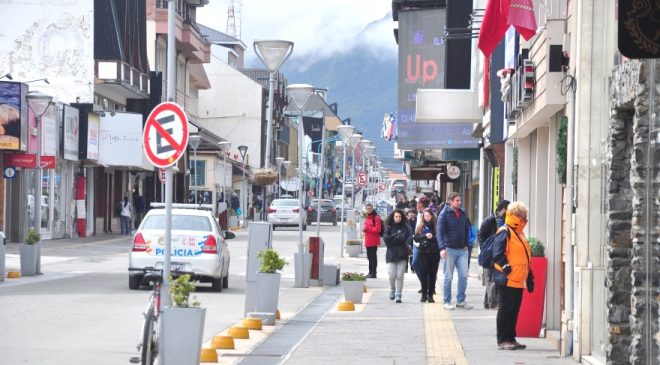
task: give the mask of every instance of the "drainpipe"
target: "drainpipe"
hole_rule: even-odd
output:
[[[567,224],[567,240],[568,244],[567,248],[566,269],[565,286],[568,290],[566,292],[568,296],[565,307],[567,311],[567,315],[569,327],[568,329],[573,332],[573,338],[577,338],[577,333],[578,325],[574,318],[574,313],[576,312],[575,303],[575,298],[577,286],[574,283],[574,274],[575,270],[574,263],[574,257],[575,253],[574,246],[573,218],[574,208],[574,172],[575,166],[574,162],[575,154],[575,129],[576,107],[576,91],[574,86],[572,92],[572,97],[571,116],[568,120],[567,131],[567,171],[566,178],[567,186],[566,190],[567,194],[565,213]],[[572,353],[572,344],[569,351],[570,356]]]

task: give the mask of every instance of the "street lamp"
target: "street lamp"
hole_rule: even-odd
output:
[[[226,194],[226,188],[225,190],[226,184],[226,174],[225,170],[226,166],[226,151],[228,151],[229,150],[231,146],[231,142],[227,141],[222,141],[217,143],[217,146],[221,153],[223,158],[223,162],[221,172],[222,170],[222,193],[224,202],[228,205],[229,205]]]
[[[299,151],[298,155],[299,161],[298,165],[299,187],[299,253],[299,277],[296,277],[296,282],[298,287],[304,287],[304,269],[303,260],[304,262],[303,235],[302,231],[303,225],[303,209],[304,189],[302,181],[303,169],[304,135],[303,110],[305,105],[309,99],[314,93],[314,86],[307,84],[293,84],[286,87],[286,93],[293,102],[300,114],[298,136]]]
[[[338,133],[342,140],[343,155],[342,164],[342,182],[341,205],[341,220],[340,233],[341,237],[340,242],[340,257],[343,258],[344,256],[343,252],[344,246],[344,235],[345,201],[346,170],[347,146],[349,137],[352,135],[355,129],[353,126],[347,125],[341,125],[336,128],[337,133]]]
[[[34,228],[39,233],[41,229],[41,202],[42,188],[41,184],[42,180],[41,174],[42,170],[41,161],[41,144],[42,134],[41,132],[43,115],[46,113],[50,106],[54,104],[52,96],[38,92],[29,92],[27,97],[38,110],[32,108],[36,115],[37,144],[36,148],[37,148],[35,160],[36,160],[34,206]]]
[[[289,166],[290,168],[291,162],[292,161],[286,160],[284,161],[283,161],[282,165],[284,168],[285,173],[287,173]]]
[[[279,156],[275,158],[275,159],[277,167],[277,173],[278,177],[277,182],[277,193],[278,199],[281,195],[281,188],[280,177],[281,167],[284,161],[284,158],[280,156]]]
[[[260,41],[254,41],[253,46],[256,54],[269,71],[269,93],[268,104],[265,155],[265,169],[269,169],[270,165],[270,158],[272,139],[272,128],[274,89],[275,75],[281,66],[289,57],[293,50],[293,42],[281,40],[262,40]]]
[[[349,144],[351,148],[352,153],[351,170],[351,178],[352,176],[351,185],[352,186],[351,193],[352,193],[351,198],[352,204],[351,209],[355,209],[355,197],[356,193],[355,174],[355,148],[360,142],[362,138],[362,135],[355,133],[349,137]]]
[[[194,203],[197,204],[197,193],[196,189],[198,180],[197,179],[198,172],[197,149],[201,143],[202,140],[200,135],[190,135],[189,138],[189,145],[193,148],[194,152],[194,162],[195,160],[194,167],[194,182],[195,190],[191,189],[189,190],[193,191],[194,195]]]
[[[243,227],[245,227],[247,223],[247,189],[245,175],[245,159],[248,148],[248,146],[244,145],[239,145],[238,148],[242,161],[242,169],[241,192],[241,197],[243,216]]]

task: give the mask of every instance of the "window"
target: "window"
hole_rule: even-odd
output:
[[[212,227],[208,218],[201,216],[182,215],[172,214],[172,230],[190,230],[206,232],[212,231]],[[165,227],[165,215],[152,215],[147,218],[142,227],[143,230],[163,230]]]
[[[206,185],[205,176],[206,168],[205,170],[206,164],[206,160],[191,160],[191,169],[190,182],[190,186],[200,187],[204,187]]]

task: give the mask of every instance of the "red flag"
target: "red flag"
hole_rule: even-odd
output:
[[[501,10],[508,11],[508,0],[489,0],[484,14],[482,23],[479,34],[478,43],[478,47],[483,53],[487,60],[501,40],[509,26],[507,23],[507,17]]]
[[[520,34],[528,41],[536,32],[536,23],[532,0],[489,0],[487,4],[479,34],[478,47],[487,59],[490,56],[501,40],[509,27],[513,25]]]
[[[527,40],[531,39],[536,33],[537,26],[533,7],[532,0],[509,0],[511,1],[508,14],[507,23],[515,27],[518,32]]]
[[[489,102],[490,82],[489,57],[486,57],[484,63],[484,74],[483,83],[484,87],[483,92],[484,95],[483,108],[485,110],[489,109]]]

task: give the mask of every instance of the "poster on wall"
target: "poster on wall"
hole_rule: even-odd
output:
[[[27,134],[26,130],[28,110],[26,99],[28,89],[27,85],[16,82],[8,82],[0,81],[0,149],[5,150],[20,150],[25,148]]]
[[[99,158],[99,164],[110,166],[123,166],[142,167],[143,154],[142,133],[143,135],[142,114],[119,112],[106,112],[100,121]]]
[[[64,139],[63,137],[64,152],[63,156],[65,160],[78,161],[79,139],[79,110],[68,105],[64,105],[63,112],[63,129]]]
[[[86,158],[92,160],[99,160],[99,140],[100,118],[98,114],[93,113],[89,113],[88,118],[87,144],[87,154]]]

